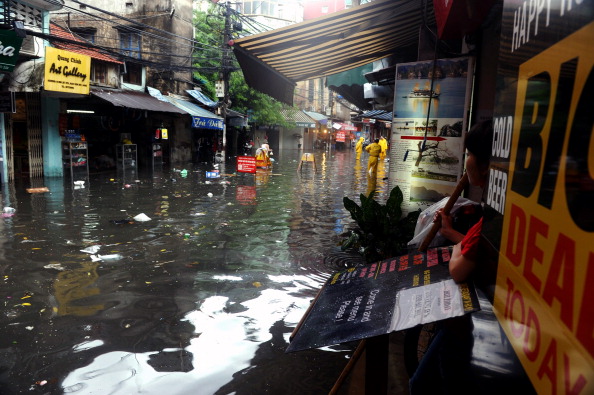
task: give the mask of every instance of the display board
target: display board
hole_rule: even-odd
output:
[[[594,4],[593,0],[532,2],[504,0],[494,113],[494,138],[483,234],[498,251],[494,310],[501,325],[538,393],[547,394],[594,394],[594,184],[594,53],[591,46],[594,35]]]
[[[424,253],[418,253],[392,258],[366,266],[337,272],[328,279],[309,312],[304,318],[289,346],[287,352],[327,346],[371,337],[413,327],[420,324],[433,322],[470,313],[479,309],[478,299],[474,287],[471,283],[455,283],[449,274],[448,264],[451,252],[448,247],[431,249]]]
[[[457,58],[397,64],[390,154],[390,170],[389,177],[391,185],[399,185],[404,195],[403,211],[408,212],[423,209],[451,194],[461,176],[463,168],[463,140],[466,129],[466,116],[469,106],[473,65],[472,57]]]

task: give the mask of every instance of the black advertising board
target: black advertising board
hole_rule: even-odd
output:
[[[448,247],[431,249],[424,253],[416,253],[388,259],[363,267],[349,269],[335,273],[328,279],[307,315],[303,319],[299,328],[286,351],[290,352],[327,346],[371,337],[409,328],[419,324],[433,322],[479,310],[478,300],[473,285],[469,283],[456,284],[449,274],[448,265],[451,251]]]

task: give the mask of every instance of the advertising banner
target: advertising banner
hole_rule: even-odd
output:
[[[68,51],[61,50],[51,47],[45,47],[45,60],[44,89],[47,91],[54,91],[88,95],[90,91],[90,80],[91,60],[90,56],[80,54]]]
[[[471,78],[473,66],[472,58],[437,59],[436,64],[432,61],[423,61],[396,65],[396,75],[390,158],[390,184],[400,186],[404,196],[403,211],[408,212],[426,208],[448,196],[454,189],[462,173],[463,165],[463,140],[466,127],[466,117],[470,99]]]
[[[224,124],[222,119],[218,119],[208,118],[197,116],[192,116],[192,127],[195,128],[205,129],[218,130],[223,130],[223,126]]]
[[[11,30],[0,30],[0,72],[13,72],[21,47],[23,39],[18,36],[15,31]]]
[[[410,328],[420,324],[424,324],[459,316],[479,310],[478,298],[472,283],[455,283],[449,274],[448,263],[451,255],[450,248],[435,248],[423,253],[416,253],[392,258],[362,267],[349,269],[335,273],[326,282],[310,311],[304,318],[286,352],[315,348],[352,341]]]
[[[594,1],[544,1],[504,0],[494,117],[494,136],[487,203],[483,235],[499,250],[494,301],[495,313],[531,381],[539,394],[594,394],[594,91],[594,52],[591,47],[594,36]]]
[[[251,173],[256,173],[256,158],[253,156],[238,156],[237,159],[237,165],[236,167],[238,172]]]

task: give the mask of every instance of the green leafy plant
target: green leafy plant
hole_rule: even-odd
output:
[[[421,211],[415,211],[403,216],[401,207],[403,200],[401,189],[397,186],[392,189],[385,205],[381,204],[373,199],[374,191],[367,196],[360,194],[361,206],[347,197],[343,198],[344,207],[348,210],[359,227],[348,232],[341,246],[342,250],[354,249],[364,256],[365,260],[369,263],[395,256],[405,254],[407,250],[407,244],[413,237],[417,219]]]

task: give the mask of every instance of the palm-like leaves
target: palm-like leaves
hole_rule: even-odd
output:
[[[342,244],[342,250],[355,248],[365,257],[368,262],[372,262],[405,253],[408,241],[413,238],[416,222],[421,210],[409,213],[403,218],[401,206],[403,201],[403,194],[397,185],[391,192],[385,206],[373,199],[374,191],[368,196],[360,195],[361,206],[347,197],[343,197],[343,204],[359,228],[350,232]]]

